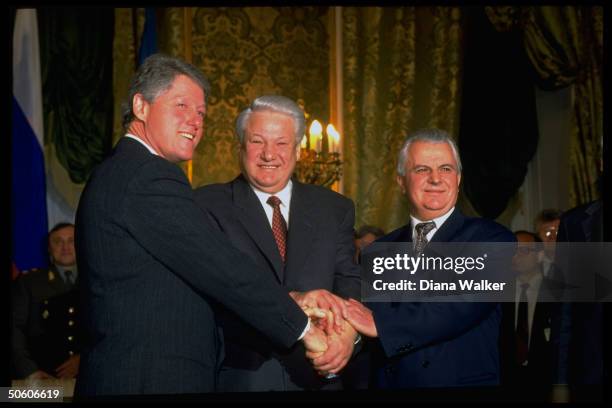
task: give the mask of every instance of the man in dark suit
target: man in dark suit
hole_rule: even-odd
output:
[[[354,207],[352,201],[332,191],[319,186],[303,184],[291,178],[299,153],[305,125],[304,113],[296,103],[285,97],[276,95],[266,95],[255,99],[251,105],[239,115],[236,126],[242,174],[229,183],[204,186],[195,191],[196,202],[211,214],[216,224],[235,245],[288,291],[302,305],[322,306],[318,302],[325,299],[335,302],[333,293],[341,297],[358,297],[360,293],[359,267],[354,263],[353,229],[354,219]],[[313,364],[306,359],[303,346],[299,344],[288,350],[279,347],[253,330],[229,311],[224,310],[220,313],[225,343],[226,356],[220,371],[218,391],[282,391],[312,389],[339,389],[340,380],[326,380],[316,372],[337,374],[345,365],[351,356],[357,334],[348,324],[330,343],[327,353],[319,357],[311,356]],[[341,312],[336,310],[336,318],[341,320]],[[271,200],[280,200],[277,205]]]
[[[76,288],[77,271],[74,244],[74,225],[69,223],[60,223],[53,227],[48,234],[48,246],[51,263],[48,269],[38,269],[24,272],[15,281],[11,290],[12,322],[11,352],[14,378],[21,379],[74,378],[78,373],[82,335],[78,317],[78,294]]]
[[[132,84],[124,110],[124,122],[127,132],[107,159],[94,170],[81,197],[77,214],[76,246],[82,285],[85,319],[90,340],[81,357],[81,367],[75,394],[79,396],[146,394],[200,393],[214,390],[221,346],[211,305],[213,301],[221,303],[282,347],[290,347],[300,338],[315,348],[317,339],[325,343],[321,330],[310,324],[306,315],[287,292],[245,255],[234,248],[229,240],[215,228],[207,214],[195,205],[191,186],[176,162],[190,160],[201,137],[210,85],[198,69],[179,59],[157,54],[150,57],[141,65]]]
[[[367,307],[352,299],[348,302],[348,321],[361,333],[378,339],[378,352],[373,355],[373,363],[376,373],[373,384],[380,388],[404,388],[496,385],[499,381],[498,338],[501,312],[499,303],[470,302],[370,302]],[[427,253],[425,245],[430,242],[514,242],[515,238],[506,228],[492,221],[464,216],[455,206],[457,199],[461,174],[461,163],[455,143],[446,132],[436,129],[423,129],[407,138],[400,152],[397,170],[397,180],[402,192],[408,198],[411,212],[411,222],[381,238],[376,242],[414,242],[415,253]]]
[[[587,302],[561,304],[561,316],[553,327],[555,378],[557,384],[569,384],[571,401],[601,401],[604,372],[603,341],[603,303]],[[559,227],[557,242],[603,242],[603,207],[601,199],[569,210],[562,215]],[[560,265],[568,265],[565,274],[594,274],[600,265],[594,264],[592,259],[584,260],[574,256],[569,247],[563,253],[565,262],[561,261]],[[557,257],[561,256],[557,250]]]
[[[551,302],[554,282],[544,276],[543,267],[539,259],[543,250],[542,241],[537,234],[526,231],[516,231],[515,235],[518,241],[517,251],[512,260],[513,269],[517,274],[515,302],[507,302],[502,305],[502,323],[500,337],[501,383],[512,387],[515,392],[521,392],[523,396],[543,400],[548,397],[552,380],[552,364],[551,325],[558,309],[557,304]]]

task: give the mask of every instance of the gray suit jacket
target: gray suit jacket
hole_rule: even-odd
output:
[[[229,183],[205,186],[196,190],[195,199],[200,206],[210,212],[218,226],[239,250],[256,263],[288,291],[306,291],[316,289],[326,289],[342,297],[360,298],[359,268],[354,262],[353,226],[354,222],[354,207],[351,200],[325,188],[293,181],[287,244],[287,264],[283,265],[268,219],[260,202],[245,178],[241,175]],[[226,355],[220,374],[219,391],[253,391],[318,389],[334,386],[321,379],[304,356],[304,347],[299,343],[288,351],[277,347],[238,319],[231,311],[223,310],[219,315],[224,334]]]

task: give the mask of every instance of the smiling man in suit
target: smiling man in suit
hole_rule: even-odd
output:
[[[330,304],[340,325],[342,301],[336,297],[358,297],[360,292],[359,268],[354,262],[353,228],[354,220],[354,207],[352,201],[330,190],[318,186],[303,184],[291,178],[298,157],[305,126],[304,113],[295,102],[283,96],[267,95],[258,98],[238,116],[236,125],[242,174],[229,183],[204,186],[195,191],[196,203],[211,213],[218,226],[236,246],[286,289],[300,304],[325,307]],[[287,351],[276,346],[255,332],[226,310],[220,319],[224,334],[226,357],[221,368],[218,389],[222,391],[282,391],[312,389],[340,389],[340,379],[326,380],[320,374],[340,372],[352,354],[357,334],[347,323],[329,342],[327,354],[312,359],[313,366],[305,357],[304,347],[297,345]]]
[[[499,303],[469,302],[371,302],[365,306],[354,299],[348,302],[348,321],[362,334],[377,339],[372,362],[375,372],[374,385],[379,388],[445,387],[494,385],[499,383],[498,336],[501,312]],[[493,221],[465,216],[455,207],[461,178],[461,163],[456,145],[447,132],[437,129],[422,129],[407,138],[400,151],[397,170],[397,183],[410,204],[410,223],[380,238],[377,242],[414,242],[415,253],[427,253],[426,244],[430,242],[514,242],[515,238],[510,231]]]
[[[207,214],[195,205],[192,189],[185,175],[176,163],[190,159],[201,138],[210,87],[206,79],[196,67],[176,58],[155,53],[144,61],[133,80],[124,109],[124,124],[127,133],[118,143],[111,155],[93,171],[80,200],[76,224],[76,246],[84,306],[84,318],[90,342],[85,346],[75,393],[78,397],[103,395],[200,393],[214,391],[221,347],[211,303],[218,301],[281,347],[291,347],[299,338],[313,347],[318,339],[325,345],[323,332],[310,322],[305,313],[280,285],[246,256],[234,248],[226,236],[218,231]]]

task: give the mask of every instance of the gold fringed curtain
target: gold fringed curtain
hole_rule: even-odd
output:
[[[570,164],[569,197],[570,205],[574,206],[591,201],[599,197],[595,183],[601,171],[601,161],[603,137],[603,8],[570,6],[561,7],[545,6],[541,7],[487,7],[486,10],[490,20],[499,31],[517,28],[523,30],[525,48],[528,56],[541,81],[543,88],[557,89],[574,84],[574,102],[570,146]]]
[[[118,8],[115,11],[115,30],[113,44],[113,93],[115,102],[114,104],[113,127],[113,146],[123,135],[121,105],[128,92],[129,87],[129,83],[136,69],[136,45],[135,40],[140,38],[144,25],[144,9]]]
[[[344,111],[344,194],[353,199],[356,205],[356,225],[374,224],[388,231],[406,223],[409,215],[406,200],[400,194],[396,181],[397,154],[406,135],[410,132],[423,127],[441,127],[456,136],[458,127],[462,48],[461,12],[459,8],[445,7],[407,7],[403,8],[347,7],[343,9]]]

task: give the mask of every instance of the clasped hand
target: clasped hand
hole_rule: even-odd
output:
[[[306,349],[306,357],[311,360],[314,368],[322,376],[332,373],[336,374],[346,366],[352,354],[357,333],[345,319],[346,311],[345,301],[326,290],[320,289],[307,292],[291,292],[290,294],[294,299],[304,310],[311,320],[311,327],[303,339]]]

